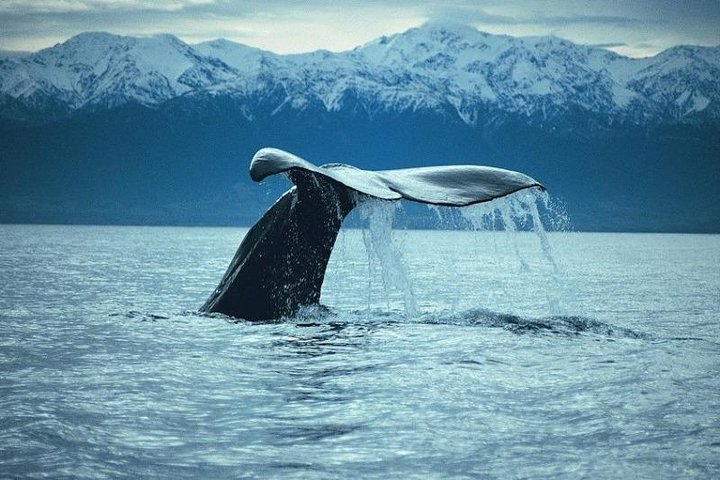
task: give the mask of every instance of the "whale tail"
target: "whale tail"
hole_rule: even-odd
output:
[[[200,312],[215,312],[249,320],[271,320],[295,314],[300,307],[318,303],[328,261],[343,220],[357,204],[358,194],[389,200],[406,199],[422,203],[450,206],[465,206],[488,201],[528,188],[545,189],[539,182],[524,174],[498,168],[479,166],[455,166],[427,167],[381,171],[368,171],[342,164],[329,164],[318,167],[295,155],[274,148],[265,148],[255,153],[250,166],[250,177],[257,182],[277,173],[286,173],[294,186],[279,198],[247,233],[218,286],[201,308]]]

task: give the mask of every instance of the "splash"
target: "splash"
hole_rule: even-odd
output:
[[[558,225],[566,225],[566,219],[558,219],[557,208],[546,194],[538,191],[522,191],[501,199],[460,208],[429,205],[424,221],[431,220],[435,229],[410,232],[396,228],[407,220],[417,221],[419,212],[409,204],[405,212],[403,202],[381,200],[360,195],[356,199],[355,218],[349,223],[363,228],[341,228],[323,291],[324,301],[331,306],[366,311],[404,312],[405,316],[414,318],[434,312],[457,312],[480,307],[523,315],[569,315],[574,309],[566,275],[552,245]],[[476,285],[469,296],[467,288],[459,288],[454,285]]]
[[[368,293],[372,292],[372,282],[378,269],[380,270],[385,296],[387,309],[390,310],[390,293],[394,288],[402,293],[406,316],[414,317],[418,314],[415,298],[402,253],[402,245],[397,244],[393,235],[393,225],[396,211],[401,203],[394,201],[387,201],[365,196],[359,196],[357,209],[361,219],[367,223],[362,232],[363,241],[368,257],[369,280]],[[368,305],[372,301],[369,296]]]
[[[546,286],[546,298],[550,312],[557,315],[567,313],[566,305],[572,296],[566,277],[559,265],[544,222],[549,224],[553,230],[566,229],[569,224],[567,215],[559,202],[552,203],[547,192],[531,189],[489,202],[461,208],[460,213],[471,229],[477,231],[504,231],[507,243],[511,245],[520,265],[520,271],[526,273],[532,270],[524,251],[520,247],[520,232],[530,232],[534,233],[544,261],[550,268],[549,282]],[[495,241],[494,248],[498,248]]]

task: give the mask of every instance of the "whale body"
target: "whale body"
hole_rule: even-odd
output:
[[[209,313],[218,312],[232,317],[255,321],[272,320],[294,315],[301,307],[319,303],[321,289],[329,258],[343,220],[364,196],[388,200],[406,199],[422,203],[447,206],[465,206],[488,201],[528,188],[545,189],[539,182],[522,173],[486,166],[460,165],[379,171],[370,171],[339,163],[317,166],[293,154],[274,148],[263,148],[254,155],[250,165],[250,177],[258,182],[272,175],[285,173],[294,185],[278,199],[247,233],[219,284],[199,311]]]

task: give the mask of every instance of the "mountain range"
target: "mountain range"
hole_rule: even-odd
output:
[[[522,170],[540,179],[565,202],[578,228],[600,230],[720,231],[720,202],[716,193],[720,172],[720,47],[677,46],[650,58],[628,58],[604,49],[580,45],[555,37],[517,37],[487,34],[465,25],[430,23],[399,34],[382,37],[349,51],[280,55],[222,39],[190,45],[171,35],[138,38],[86,32],[48,49],[26,54],[0,53],[0,166],[8,173],[0,183],[0,221],[126,223],[177,223],[232,224],[249,222],[268,202],[259,198],[241,171],[255,149],[268,145],[286,148],[319,163],[341,161],[372,169],[447,163],[483,163]]]

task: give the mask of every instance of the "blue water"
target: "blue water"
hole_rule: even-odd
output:
[[[395,242],[408,280],[382,272],[382,262],[368,259],[361,231],[348,231],[338,240],[322,296],[330,311],[310,310],[280,323],[254,324],[194,313],[217,284],[246,229],[59,226],[0,226],[0,477],[5,478],[587,478],[708,479],[720,475],[720,236],[550,233],[551,257],[533,233],[420,231],[395,232]]]

